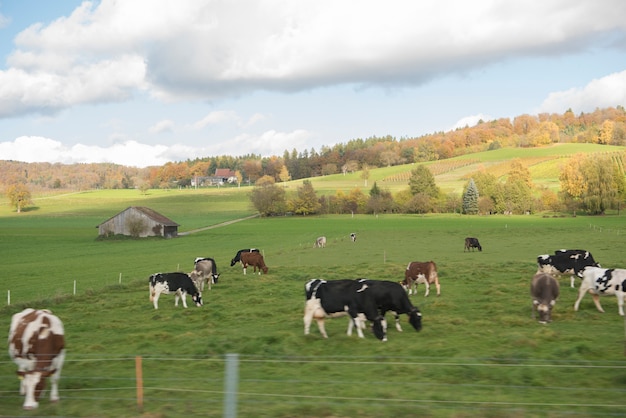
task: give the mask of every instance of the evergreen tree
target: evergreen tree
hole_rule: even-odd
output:
[[[474,181],[472,177],[469,182],[463,195],[463,212],[467,214],[478,214],[478,207],[479,193]]]

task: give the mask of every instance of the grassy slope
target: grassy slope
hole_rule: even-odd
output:
[[[3,256],[0,292],[12,291],[13,305],[0,309],[0,329],[8,329],[9,315],[27,305],[50,308],[65,320],[69,354],[61,385],[63,401],[55,406],[44,400],[37,414],[71,416],[134,416],[134,355],[143,355],[147,402],[145,410],[151,416],[221,416],[223,355],[234,351],[242,356],[239,416],[413,416],[417,413],[432,416],[549,416],[561,413],[619,413],[623,410],[624,322],[617,314],[615,298],[602,298],[606,313],[598,314],[587,295],[578,314],[572,310],[576,292],[564,278],[552,325],[540,326],[530,319],[529,283],[536,255],[560,248],[587,248],[604,266],[626,266],[624,217],[543,218],[538,216],[489,217],[437,216],[358,216],[298,217],[250,220],[172,240],[95,241],[96,225],[129,205],[149,205],[180,223],[184,231],[250,213],[244,193],[224,190],[190,191],[152,191],[145,197],[134,191],[102,191],[38,200],[36,209],[19,215],[0,209],[0,251]],[[314,326],[311,337],[302,336],[303,283],[314,276],[330,279],[364,276],[376,279],[400,280],[408,260],[436,260],[442,281],[442,297],[411,296],[424,315],[424,329],[416,335],[403,318],[404,334],[391,330],[388,343],[379,343],[369,335],[363,340],[345,337],[346,319],[332,320],[326,325],[331,338],[323,341]],[[189,270],[196,256],[214,256],[222,273],[220,283],[205,295],[206,304],[203,308],[175,309],[172,298],[164,295],[156,312],[148,301],[147,276],[155,271]],[[237,249],[252,246],[263,248],[271,273],[264,276],[243,276],[239,267],[229,267],[229,260]],[[0,360],[0,416],[21,414],[13,363]],[[478,236],[485,249],[482,253],[462,253],[464,236]],[[328,248],[313,249],[314,238],[323,234],[328,237]],[[73,279],[78,281],[78,295],[71,297]],[[350,243],[348,233],[358,232],[357,244]],[[173,357],[197,360],[162,361]],[[372,402],[363,398],[388,400]]]

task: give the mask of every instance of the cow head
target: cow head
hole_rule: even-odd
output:
[[[192,299],[198,308],[199,307],[203,306],[202,298],[200,293],[196,293],[198,294],[192,295]]]
[[[267,274],[268,272],[268,267],[266,266],[265,266],[261,267],[261,268],[264,274]]]
[[[537,300],[533,300],[533,304],[539,315],[539,323],[545,324],[551,322],[551,311],[555,304],[557,300],[552,300],[548,303],[542,303]]]
[[[212,274],[212,283],[215,284],[218,282],[218,279],[220,275],[220,273],[216,273],[218,274]]]

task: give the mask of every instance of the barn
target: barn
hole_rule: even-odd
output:
[[[138,206],[132,206],[110,218],[97,226],[99,232],[99,236],[125,235],[135,237],[160,236],[166,238],[177,237],[179,224],[150,208]]]

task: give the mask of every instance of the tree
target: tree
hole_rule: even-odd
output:
[[[317,198],[316,193],[310,181],[308,180],[304,180],[302,186],[299,186],[297,190],[297,196],[289,202],[288,208],[295,213],[304,215],[313,214],[319,212],[321,205]]]
[[[467,214],[478,214],[478,209],[479,193],[473,178],[470,178],[467,186],[463,194],[463,212]]]
[[[8,186],[6,190],[6,194],[10,201],[11,206],[16,208],[17,213],[21,213],[22,208],[32,204],[31,193],[26,184],[22,182],[18,182]]]
[[[370,176],[370,171],[368,166],[367,165],[363,165],[362,169],[361,178],[364,179],[364,187],[367,187],[368,180]]]
[[[440,191],[435,182],[435,179],[431,171],[423,165],[418,165],[415,169],[411,171],[411,175],[409,181],[409,186],[412,194],[415,195],[419,193],[423,193],[431,198],[435,198],[439,196]]]
[[[285,198],[285,191],[283,187],[280,187],[275,184],[273,177],[267,176],[263,176],[257,180],[255,186],[250,195],[251,202],[257,210],[262,216],[267,216],[281,214],[285,212],[286,205]]]
[[[511,167],[504,186],[505,190],[505,197],[507,205],[507,210],[518,213],[523,213],[527,211],[532,211],[533,207],[533,201],[532,197],[533,185],[530,171],[522,163],[520,159],[514,159],[511,163]]]

